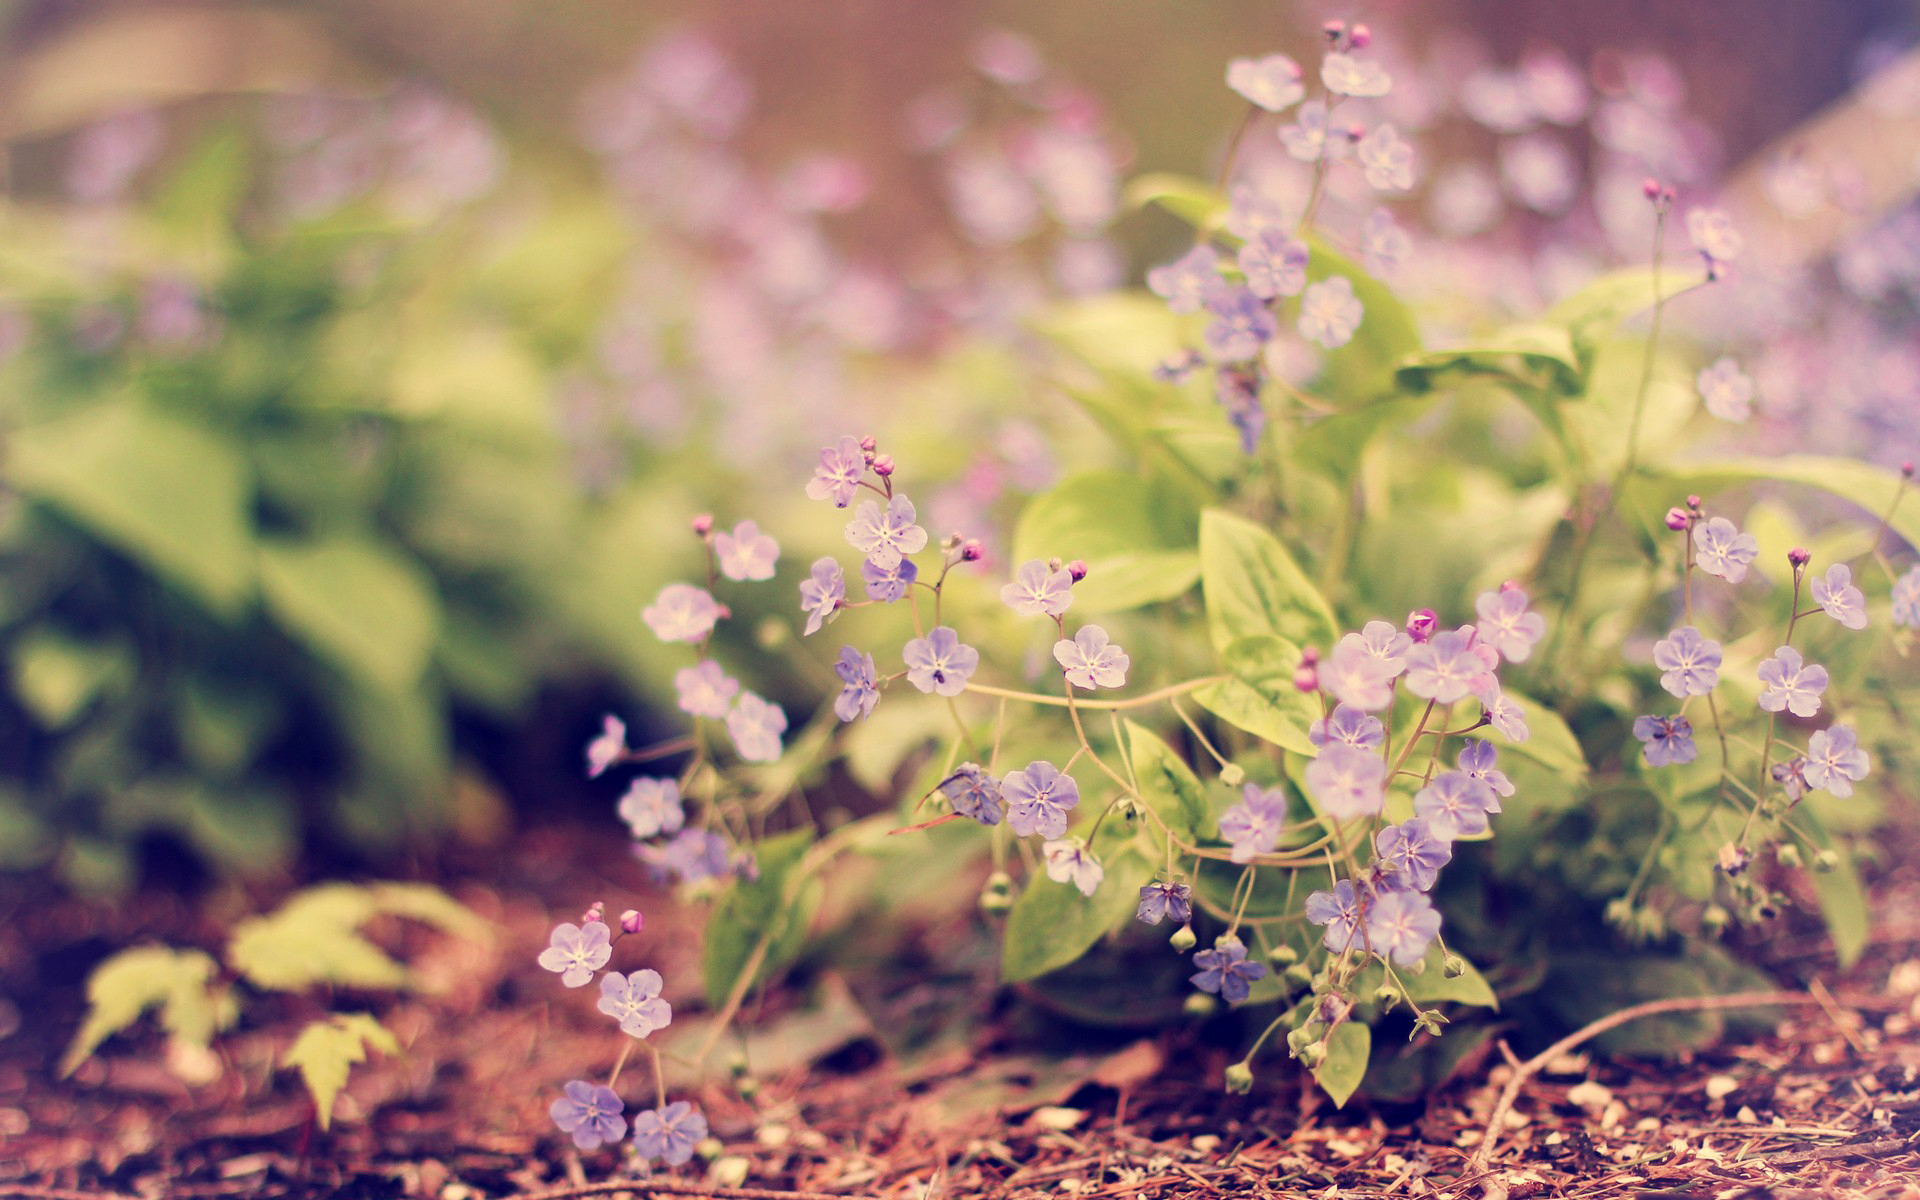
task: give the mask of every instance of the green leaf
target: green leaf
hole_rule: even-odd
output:
[[[282,1057],[281,1067],[298,1069],[313,1099],[319,1126],[324,1130],[330,1126],[332,1104],[345,1083],[352,1065],[365,1061],[369,1048],[391,1055],[399,1054],[400,1048],[395,1036],[367,1013],[335,1014],[307,1025]]]
[[[1142,798],[1170,828],[1192,841],[1207,822],[1210,814],[1201,782],[1184,760],[1153,732],[1128,719],[1125,723],[1129,760]]]
[[[818,881],[811,881],[788,901],[789,880],[813,843],[813,831],[805,828],[763,840],[754,847],[759,879],[736,882],[716,907],[707,922],[702,955],[703,981],[708,1002],[716,1009],[724,1005],[763,937],[771,939],[754,977],[761,980],[798,954],[804,943],[809,919],[819,897]]]
[[[1463,958],[1465,972],[1457,978],[1447,978],[1444,968],[1446,955],[1437,944],[1432,946],[1418,968],[1396,967],[1396,975],[1408,998],[1422,1005],[1443,1002],[1498,1009],[1498,998],[1477,968]],[[1352,988],[1357,995],[1369,995],[1386,982],[1385,972],[1377,962],[1370,965]]]
[[[1088,612],[1112,612],[1170,599],[1187,592],[1200,577],[1200,559],[1195,547],[1196,510],[1185,495],[1164,481],[1118,471],[1095,471],[1074,476],[1028,503],[1015,527],[1013,560],[1017,563],[1035,559],[1083,559],[1089,574],[1073,589],[1076,609]]]
[[[1235,639],[1222,654],[1223,663],[1234,678],[1196,690],[1195,701],[1234,726],[1298,754],[1311,756],[1317,753],[1306,731],[1322,714],[1313,696],[1300,692],[1293,684],[1293,675],[1300,661],[1300,651],[1292,642],[1274,635],[1257,635]]]
[[[1028,981],[1076,961],[1105,934],[1129,921],[1138,905],[1138,890],[1151,879],[1152,868],[1136,851],[1129,848],[1112,855],[1104,862],[1106,876],[1090,898],[1070,884],[1058,883],[1042,875],[1031,878],[1010,911],[1004,937],[1001,977],[1004,982]]]
[[[399,692],[419,680],[427,664],[439,626],[439,609],[432,582],[421,568],[399,551],[369,538],[342,534],[302,541],[278,540],[261,543],[260,574],[266,606],[278,624],[351,675],[387,692]]]
[[[1307,278],[1315,282],[1335,276],[1346,276],[1363,308],[1362,321],[1349,342],[1325,354],[1317,391],[1328,401],[1345,408],[1380,399],[1395,390],[1394,366],[1422,349],[1413,314],[1388,287],[1311,232],[1306,237],[1310,250]]]
[[[1123,203],[1131,211],[1153,205],[1163,209],[1191,225],[1197,230],[1208,231],[1222,224],[1228,210],[1227,200],[1215,188],[1199,180],[1171,173],[1149,173],[1135,178],[1127,184],[1123,193]]]
[[[1658,291],[1652,267],[1634,267],[1603,274],[1553,306],[1545,316],[1545,321],[1565,328],[1583,374],[1591,365],[1596,350],[1624,320],[1652,308],[1661,294],[1670,299],[1705,283],[1705,276],[1665,267],[1660,274]]]
[[[132,680],[137,667],[129,650],[117,643],[82,642],[70,640],[42,626],[26,632],[13,648],[12,671],[15,692],[42,726],[53,731],[68,726],[101,694],[121,691]]]
[[[1030,323],[1037,333],[1110,380],[1117,378],[1144,382],[1151,381],[1154,369],[1184,345],[1182,322],[1159,297],[1137,292],[1117,292],[1106,295],[1062,301],[1044,308]],[[1101,397],[1090,398],[1092,406],[1102,406]],[[1109,414],[1111,420],[1126,420],[1121,414]]]
[[[1371,1034],[1367,1025],[1354,1021],[1347,1021],[1336,1027],[1326,1042],[1327,1056],[1314,1073],[1316,1081],[1338,1108],[1343,1106],[1358,1088],[1365,1074],[1371,1052]]]
[[[1835,948],[1836,959],[1843,969],[1852,967],[1868,943],[1871,919],[1869,904],[1849,846],[1834,838],[1827,827],[1807,812],[1803,820],[1812,841],[1821,849],[1833,851],[1838,859],[1832,871],[1813,871],[1807,873]]]
[[[218,965],[207,955],[197,950],[180,951],[158,945],[130,948],[109,958],[96,967],[87,983],[89,1013],[60,1064],[60,1075],[67,1076],[108,1037],[130,1026],[150,1009],[159,1008],[162,1025],[176,1041],[204,1049],[217,1031],[231,1024],[236,1014],[231,996],[212,987]]]
[[[1569,780],[1583,779],[1588,774],[1588,765],[1577,737],[1559,714],[1546,705],[1506,688],[1505,695],[1522,706],[1529,735],[1527,741],[1515,743],[1500,742],[1499,749],[1531,760]]]
[[[268,990],[295,991],[320,983],[359,988],[395,989],[418,986],[408,970],[359,934],[357,929],[377,915],[386,914],[418,919],[455,935],[481,941],[489,935],[483,920],[431,886],[422,884],[378,884],[367,886],[329,883],[298,893],[274,913],[240,922],[229,940],[227,962],[254,985]]]
[[[1465,345],[1415,354],[1402,360],[1395,371],[1395,381],[1400,390],[1420,394],[1469,380],[1489,379],[1525,390],[1553,391],[1572,396],[1582,390],[1585,373],[1575,354],[1572,338],[1565,327],[1547,324],[1509,326],[1485,338],[1471,341]]]
[[[1276,635],[1299,645],[1331,646],[1338,636],[1338,626],[1330,606],[1275,536],[1247,519],[1216,509],[1208,509],[1201,514],[1199,539],[1201,574],[1210,636],[1216,650],[1224,654],[1230,645],[1241,638]]]
[[[253,585],[249,474],[241,451],[221,436],[135,401],[115,401],[57,421],[24,427],[11,436],[4,468],[5,480],[30,498],[56,508],[94,534],[181,587],[224,616],[237,616]]]

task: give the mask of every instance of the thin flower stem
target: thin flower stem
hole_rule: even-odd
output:
[[[1209,740],[1201,730],[1196,722],[1175,698],[1169,698],[1170,706],[1192,733],[1203,749],[1223,768],[1232,764]]]
[[[1397,774],[1403,765],[1424,731],[1438,701],[1429,699],[1416,726],[1416,730],[1390,765],[1389,776]]]
[[[628,1037],[624,1043],[608,1079],[606,1086],[610,1089],[614,1087],[628,1058],[635,1040]]]
[[[658,1107],[665,1108],[667,1103],[663,1064],[658,1049],[649,1041],[642,1041],[643,1047],[648,1051],[652,1061],[652,1071],[654,1079]]]
[[[1202,677],[1166,687],[1135,697],[1119,700],[1091,700],[1014,690],[969,682],[965,690],[978,694],[1022,701],[1045,706],[1075,708],[1090,710],[1123,710],[1148,706],[1230,679],[1224,675]]]
[[[1776,731],[1777,713],[1769,713],[1766,732],[1761,753],[1758,777],[1755,791],[1763,796],[1767,791],[1767,784],[1770,777],[1770,757]],[[1797,623],[1800,618],[1799,606],[1804,570],[1801,566],[1794,566],[1794,589],[1790,610],[1790,616],[1783,645],[1790,647]]]

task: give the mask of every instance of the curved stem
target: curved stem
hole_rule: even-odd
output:
[[[1023,701],[1044,706],[1101,710],[1123,710],[1152,705],[1229,679],[1225,674],[1200,678],[1173,685],[1136,697],[1120,700],[1100,700],[1078,699],[1009,689],[969,682],[966,691],[982,695]]]

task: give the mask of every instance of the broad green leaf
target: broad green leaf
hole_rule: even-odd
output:
[[[187,1045],[205,1048],[215,1033],[231,1024],[236,1014],[231,996],[213,986],[218,965],[202,951],[146,946],[128,949],[109,958],[96,967],[87,983],[88,1013],[60,1065],[61,1076],[70,1075],[107,1037],[128,1027],[150,1009],[159,1008],[162,1025],[173,1038]]]
[[[1076,961],[1107,932],[1128,922],[1138,905],[1139,889],[1152,878],[1152,867],[1131,847],[1107,858],[1104,878],[1092,897],[1085,896],[1072,884],[1058,883],[1037,872],[1016,900],[1008,918],[1004,939],[1001,977],[1004,982],[1027,981]]]
[[[1165,210],[1201,231],[1210,231],[1224,220],[1228,207],[1226,199],[1212,186],[1197,179],[1170,173],[1149,173],[1135,178],[1127,184],[1123,194],[1123,202],[1128,209],[1135,210],[1152,205]]]
[[[71,723],[100,693],[120,691],[134,677],[136,666],[129,652],[122,644],[72,641],[42,626],[29,630],[12,648],[13,689],[31,713],[47,729],[62,729]]]
[[[1166,482],[1120,471],[1094,471],[1075,476],[1029,502],[1015,527],[1013,560],[1016,564],[1033,559],[1083,559],[1089,573],[1073,590],[1076,611],[1113,612],[1169,599],[1187,592],[1200,577],[1199,553],[1194,549],[1196,510],[1185,495]]]
[[[260,577],[267,609],[282,627],[351,675],[383,691],[397,692],[418,681],[427,664],[438,631],[439,607],[431,579],[405,554],[368,537],[341,534],[301,541],[278,539],[260,544]]]
[[[1545,322],[1565,328],[1583,372],[1590,366],[1595,351],[1625,319],[1651,309],[1662,295],[1670,299],[1705,283],[1704,276],[1692,269],[1662,268],[1657,291],[1654,274],[1651,267],[1634,267],[1603,274],[1554,305],[1545,316]]]
[[[319,1126],[323,1130],[329,1127],[333,1102],[345,1084],[352,1066],[365,1060],[369,1048],[394,1056],[401,1051],[397,1039],[370,1014],[362,1013],[335,1014],[307,1025],[281,1058],[281,1068],[298,1069],[313,1099]]]
[[[1236,639],[1223,651],[1222,662],[1233,678],[1197,690],[1195,700],[1230,724],[1296,753],[1311,756],[1318,753],[1308,736],[1308,728],[1322,715],[1316,699],[1293,686],[1293,675],[1300,662],[1300,651],[1291,641],[1274,635],[1255,635]]]
[[[19,429],[10,436],[3,473],[6,481],[27,496],[55,508],[156,573],[181,586],[221,615],[237,615],[253,584],[249,474],[240,449],[213,432],[131,399],[97,405],[75,416]]]
[[[1811,871],[1808,876],[1835,948],[1836,959],[1844,970],[1856,962],[1868,943],[1871,919],[1869,904],[1849,846],[1833,837],[1828,828],[1809,813],[1804,814],[1802,823],[1808,828],[1811,839],[1822,849],[1833,851],[1838,861],[1831,871]]]
[[[1155,367],[1180,350],[1185,342],[1181,321],[1159,297],[1138,292],[1118,292],[1106,295],[1062,301],[1048,307],[1032,320],[1033,328],[1046,339],[1105,376],[1147,381]]]
[[[358,928],[378,914],[391,914],[420,920],[457,935],[477,939],[487,936],[485,922],[427,884],[379,884],[368,886],[329,883],[298,893],[272,914],[248,919],[235,927],[226,953],[229,964],[253,984],[267,990],[296,991],[321,982],[345,987],[391,989],[416,986],[408,970],[358,933]]]
[[[1588,766],[1578,739],[1562,717],[1543,704],[1509,689],[1504,694],[1522,707],[1529,734],[1528,740],[1515,743],[1505,742],[1495,731],[1483,730],[1475,734],[1495,741],[1502,753],[1511,753],[1531,760],[1569,780],[1578,780],[1587,776]]]
[[[1177,833],[1191,841],[1203,827],[1210,815],[1202,784],[1185,761],[1151,730],[1128,719],[1125,725],[1130,763],[1143,800]]]
[[[1423,1005],[1441,1002],[1450,1002],[1495,1009],[1499,1007],[1497,997],[1479,971],[1463,958],[1465,972],[1457,978],[1447,978],[1444,968],[1446,955],[1437,944],[1432,946],[1418,968],[1396,967],[1396,975],[1410,1000]],[[1363,996],[1371,994],[1386,982],[1385,972],[1377,962],[1366,968],[1353,987],[1355,993]]]
[[[1584,372],[1576,357],[1570,334],[1563,325],[1534,324],[1511,326],[1462,346],[1426,351],[1403,359],[1394,373],[1397,387],[1410,393],[1423,393],[1470,379],[1489,379],[1527,390],[1577,394],[1583,386]]]
[[[1338,637],[1338,626],[1329,604],[1274,535],[1247,519],[1216,509],[1207,509],[1200,519],[1200,564],[1209,631],[1215,649],[1224,654],[1230,645],[1241,638],[1276,635],[1299,645],[1331,646]]]
[[[736,881],[707,920],[702,959],[703,982],[708,1002],[718,1009],[732,992],[763,936],[771,939],[754,977],[761,980],[797,955],[804,943],[808,922],[819,895],[817,881],[810,881],[788,902],[791,876],[813,844],[813,831],[804,828],[763,840],[755,846],[758,879]]]
[[[1354,1021],[1347,1021],[1336,1027],[1326,1042],[1327,1056],[1314,1073],[1316,1081],[1338,1108],[1343,1106],[1358,1088],[1365,1074],[1371,1052],[1371,1034],[1367,1025]]]
[[[1394,366],[1422,349],[1413,314],[1388,287],[1311,232],[1305,237],[1310,247],[1308,278],[1315,283],[1335,275],[1347,278],[1363,308],[1362,320],[1349,342],[1325,353],[1317,390],[1326,401],[1345,408],[1384,398],[1395,390]]]

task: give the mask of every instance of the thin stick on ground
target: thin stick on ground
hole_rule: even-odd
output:
[[[1526,1082],[1549,1064],[1590,1040],[1617,1027],[1645,1017],[1680,1012],[1692,1012],[1734,1008],[1818,1004],[1816,997],[1796,992],[1767,992],[1709,996],[1671,998],[1646,1002],[1619,1011],[1597,1020],[1568,1035],[1517,1067],[1495,1104],[1481,1142],[1467,1162],[1465,1174],[1481,1173],[1487,1168],[1500,1130]]]
[[[516,1193],[503,1200],[564,1200],[568,1198],[615,1193],[629,1193],[642,1196],[709,1197],[715,1200],[864,1200],[856,1194],[752,1188],[734,1188],[675,1182],[668,1179],[626,1179],[568,1186],[538,1192]]]

